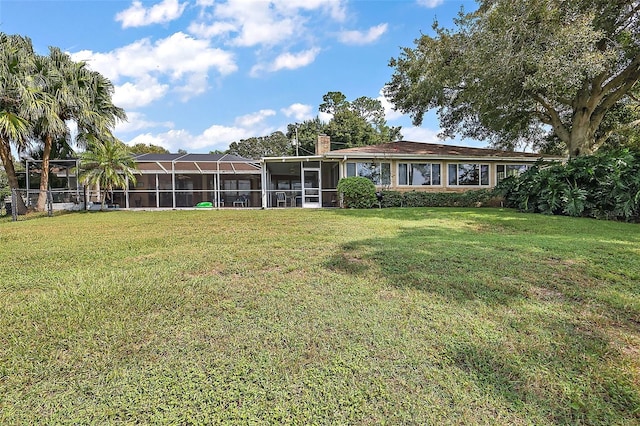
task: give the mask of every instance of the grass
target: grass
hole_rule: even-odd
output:
[[[18,222],[0,221],[0,424],[394,424],[640,424],[640,229],[639,225],[526,214],[494,209],[281,210],[78,213]]]

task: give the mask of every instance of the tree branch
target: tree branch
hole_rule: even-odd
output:
[[[547,112],[549,120],[550,121],[544,124],[550,124],[554,129],[558,137],[564,142],[568,145],[570,140],[570,134],[562,122],[561,118],[559,114],[543,97],[538,94],[532,94],[533,99],[537,101]]]
[[[620,91],[620,87],[624,87],[625,83],[631,81],[634,83],[640,78],[640,54],[637,54],[635,58],[630,62],[628,66],[602,88],[603,93],[612,92],[612,94]]]

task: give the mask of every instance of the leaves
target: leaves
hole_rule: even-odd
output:
[[[286,156],[292,154],[292,148],[288,138],[282,132],[278,131],[266,137],[253,137],[236,142],[232,142],[229,147],[227,153],[232,154],[251,159],[259,159],[263,157]]]
[[[414,124],[419,125],[427,111],[437,108],[443,136],[452,137],[456,135],[489,141],[498,146],[509,149],[524,146],[545,147],[550,141],[549,132],[563,142],[565,149],[575,156],[588,153],[598,148],[596,137],[606,113],[621,102],[638,106],[638,98],[628,96],[640,78],[640,28],[637,24],[637,1],[630,0],[614,2],[580,0],[573,2],[557,0],[484,0],[477,11],[460,15],[454,31],[434,25],[435,35],[421,35],[414,48],[403,48],[398,58],[389,61],[395,72],[385,91],[398,110],[412,115]],[[609,117],[621,125],[629,122],[627,117],[619,115]],[[609,121],[607,129],[620,127]]]
[[[80,175],[80,180],[86,184],[98,186],[103,190],[104,194],[102,200],[103,208],[105,202],[107,193],[115,188],[125,188],[129,182],[135,185],[137,169],[136,164],[127,146],[115,138],[100,140],[94,138],[90,138],[91,142],[88,150],[80,156],[80,167],[83,171]]]
[[[329,92],[323,96],[323,102],[319,107],[320,112],[331,114],[331,119],[326,123],[321,121],[319,117],[288,125],[286,135],[279,131],[275,132],[268,136],[250,138],[232,142],[227,152],[247,158],[258,159],[266,156],[315,155],[318,135],[325,134],[331,138],[332,149],[339,149],[383,143],[402,139],[401,127],[389,127],[386,122],[384,108],[379,100],[366,97],[360,97],[350,102],[342,92]]]
[[[600,152],[591,156],[585,156],[570,160],[567,164],[557,164],[543,169],[539,164],[518,177],[511,177],[504,180],[496,187],[496,193],[504,197],[507,205],[525,211],[534,212],[630,221],[640,221],[640,153],[627,150]]]
[[[40,144],[41,150],[35,157],[42,159],[42,169],[40,185],[40,194],[37,205],[40,210],[44,209],[46,192],[48,186],[49,160],[52,154],[69,145],[71,134],[68,122],[75,122],[80,136],[77,141],[81,146],[85,143],[87,135],[103,140],[111,138],[111,132],[117,121],[127,119],[124,110],[113,105],[112,100],[114,89],[110,81],[99,73],[89,70],[83,62],[74,62],[67,53],[56,47],[51,47],[48,56],[36,54],[29,38],[0,33],[0,141],[3,145],[2,152],[9,152],[12,144],[20,151],[29,148],[31,143]],[[3,162],[12,186],[18,188],[12,161],[9,156],[3,154]]]
[[[354,176],[352,177],[342,178],[338,183],[337,190],[342,196],[345,207],[350,208],[369,208],[373,206],[376,201],[376,190],[375,186],[371,180],[367,178],[358,176]]]

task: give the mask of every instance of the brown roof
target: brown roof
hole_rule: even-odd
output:
[[[524,152],[506,151],[494,149],[457,146],[452,145],[405,141],[397,141],[388,143],[330,151],[327,156],[339,156],[353,154],[359,154],[359,156],[364,154],[396,156],[400,157],[404,155],[413,156],[453,157],[457,156],[462,157],[482,157],[515,158],[530,158],[534,159],[542,157],[542,154]]]

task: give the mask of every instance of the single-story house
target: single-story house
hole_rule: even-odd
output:
[[[539,154],[406,141],[400,141],[368,146],[334,150],[330,150],[330,140],[328,136],[320,135],[316,147],[316,155],[303,157],[270,157],[262,159],[263,186],[263,207],[285,206],[292,207],[329,207],[338,205],[337,184],[341,177],[360,176],[371,179],[377,188],[385,190],[408,191],[461,192],[474,189],[491,188],[507,176],[521,173],[539,160],[548,161],[566,161],[564,156],[543,156]]]
[[[330,138],[325,135],[319,135],[314,156],[266,157],[258,161],[227,154],[141,154],[134,157],[140,171],[135,184],[131,182],[126,189],[115,189],[107,204],[121,208],[191,208],[204,201],[216,208],[339,207],[337,184],[342,177],[359,176],[369,178],[380,190],[448,192],[455,192],[494,187],[502,178],[521,173],[538,161],[566,161],[564,156],[543,156],[539,154],[406,141],[399,141],[369,146],[332,150]],[[65,177],[65,184],[58,195],[75,203],[99,202],[99,194],[85,191],[70,172],[78,163],[71,159],[72,163],[64,167],[60,165],[56,175]],[[37,191],[27,191],[27,200],[37,196]],[[32,187],[36,182],[30,184],[27,176],[27,187]]]

